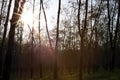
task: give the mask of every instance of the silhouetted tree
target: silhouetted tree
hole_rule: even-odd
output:
[[[41,29],[40,31],[41,27],[41,21],[40,23],[41,17],[41,11],[42,7],[41,9],[42,5],[42,0],[40,0],[40,2],[39,7],[40,5],[39,10],[39,19],[38,26],[39,38],[39,43],[40,53],[39,57],[40,55],[40,61],[39,65],[40,73],[40,78],[44,77],[43,76],[42,63],[42,62],[41,59],[42,61],[41,57],[42,59],[41,54],[42,56],[41,51]]]
[[[48,28],[47,19],[46,15],[43,4],[43,0],[41,0],[42,4],[41,3],[42,7],[45,20],[46,30],[49,41],[50,47],[53,52],[53,49],[50,36]]]
[[[116,26],[115,25],[111,25],[111,21],[113,24],[114,22],[113,23],[111,18],[110,9],[110,2],[111,1],[107,0],[107,9],[108,13],[107,11],[108,15],[108,30],[110,42],[111,51],[111,55],[109,56],[111,56],[110,60],[111,58],[110,62],[111,66],[110,64],[110,69],[113,70],[115,66],[115,62],[116,48],[116,44],[118,36],[119,25],[120,11],[120,1],[118,1],[118,10],[117,17],[116,21],[117,19]],[[114,26],[115,28],[115,33],[113,30]]]
[[[5,58],[4,66],[2,80],[10,80],[11,67],[12,61],[12,55],[14,52],[14,39],[15,33],[15,29],[17,22],[18,21],[20,16],[19,16],[18,9],[20,8],[19,5],[20,0],[15,0],[14,6],[15,4],[13,14],[11,21],[11,26],[10,24],[11,28],[10,26],[9,36],[7,50]],[[24,5],[25,1],[25,0],[23,0],[22,2]],[[23,4],[22,6],[24,6]],[[16,14],[17,12],[18,14]]]
[[[54,75],[53,73],[54,77],[54,80],[57,80],[58,78],[58,70],[57,61],[58,47],[59,33],[59,28],[60,16],[61,4],[61,0],[59,0],[58,7],[57,21],[57,25],[56,34],[56,42],[55,47],[54,60]]]
[[[80,59],[79,62],[80,60],[79,65],[79,69],[80,67],[79,72],[79,80],[82,80],[82,75],[83,75],[82,71],[82,67],[83,63],[82,64],[83,59],[82,61],[82,56],[83,52],[81,48],[83,47],[83,45],[82,44],[84,43],[81,43],[80,45],[81,47],[80,46],[81,51],[80,55]],[[77,14],[78,18],[78,26],[79,36],[81,39],[81,35],[80,24],[80,10],[81,4],[81,0],[79,0],[78,3],[78,16]],[[81,41],[82,42],[82,38]]]
[[[9,2],[7,14],[6,19],[4,26],[4,31],[1,44],[0,47],[0,76],[2,72],[2,61],[3,63],[2,58],[4,49],[4,45],[6,40],[6,36],[7,30],[9,19],[10,12],[11,4],[12,0],[9,1]],[[1,10],[2,12],[3,4],[2,6]],[[2,5],[3,3],[4,5],[4,0],[3,1]]]
[[[35,20],[34,22],[35,18],[34,16],[35,8],[35,1],[37,0],[33,0],[33,8],[31,9],[33,9],[32,13],[33,17],[32,15],[33,19],[32,23],[31,36],[31,65],[30,74],[30,78],[33,78],[34,69],[33,71],[34,68],[33,67],[34,60],[33,56],[34,52],[34,24]]]

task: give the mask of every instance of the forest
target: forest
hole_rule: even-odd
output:
[[[0,80],[120,80],[120,0],[0,0]]]

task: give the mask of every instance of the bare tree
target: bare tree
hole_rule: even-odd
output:
[[[12,53],[14,53],[14,42],[15,30],[17,22],[18,21],[20,16],[19,15],[18,11],[19,7],[19,4],[20,0],[15,0],[14,6],[15,4],[13,14],[11,21],[11,26],[10,24],[11,28],[10,26],[9,36],[7,50],[5,59],[3,73],[2,80],[10,80],[11,67],[12,59]],[[25,3],[25,0],[23,0],[23,4]],[[17,15],[17,13],[18,13],[18,14]],[[22,5],[22,6],[23,6],[23,5]]]
[[[41,21],[40,23],[41,17],[41,10],[42,4],[42,0],[40,0],[40,4],[39,7],[40,5],[39,10],[39,19],[38,26],[39,38],[39,42],[40,54],[40,61],[39,65],[40,73],[40,78],[44,77],[43,76],[42,64],[41,59],[41,54],[42,56],[41,51],[41,35],[40,37],[41,33],[41,30],[40,32],[41,26]]]
[[[43,0],[41,0],[41,4],[44,16],[46,28],[46,30],[49,42],[50,47],[53,52],[54,52],[54,51],[51,40],[48,28],[47,19],[44,7],[43,2]]]
[[[32,10],[33,14],[32,12],[33,16],[33,22],[32,20],[33,23],[32,23],[31,36],[31,67],[30,72],[31,70],[30,74],[30,78],[33,78],[33,70],[34,72],[33,67],[34,59],[33,58],[34,48],[34,18],[35,6],[35,1],[37,0],[33,0],[33,12]]]
[[[79,68],[81,68],[79,69],[79,80],[82,80],[82,75],[84,74],[82,73],[82,64],[84,64],[82,63],[83,61],[82,61],[82,56],[81,56],[83,54],[83,52],[81,48],[82,48],[82,45],[83,43],[80,44],[80,46],[81,46],[80,49],[81,49],[81,52],[79,57],[80,57]],[[78,15],[77,15],[77,18],[78,18],[78,31],[79,31],[79,36],[81,38],[81,30],[80,30],[80,8],[81,8],[81,0],[78,1]],[[82,40],[82,39],[81,39]],[[82,41],[81,41],[82,42]]]
[[[115,63],[115,59],[116,51],[117,41],[119,29],[120,25],[119,26],[120,22],[120,0],[118,2],[118,9],[117,20],[116,24],[115,28],[116,26],[115,30],[114,43],[113,41],[114,46],[112,56],[112,60],[113,58],[112,63],[112,69],[114,69]]]
[[[2,41],[0,47],[0,75],[2,72],[2,58],[4,49],[3,49],[5,42],[6,38],[7,28],[9,20],[10,11],[12,0],[9,1],[9,2],[7,14],[6,19],[4,26],[4,31]],[[2,6],[1,10],[2,12],[3,4]],[[4,0],[3,1],[2,5],[3,3],[4,5]]]
[[[85,38],[84,40],[85,36],[85,35],[87,28],[87,19],[88,5],[88,0],[86,0],[85,7],[86,12],[85,10],[85,16],[84,25],[82,31],[80,29],[80,12],[81,0],[79,0],[78,5],[79,9],[78,7],[78,25],[79,35],[81,39],[80,46],[80,58],[79,71],[79,80],[83,80],[82,76],[83,78],[83,72],[82,74],[83,70],[83,60],[84,46],[84,42]]]
[[[59,33],[59,28],[60,16],[61,4],[61,0],[59,0],[58,7],[57,21],[57,25],[56,34],[56,42],[55,47],[54,60],[54,80],[57,80],[58,78],[58,70],[57,61],[58,47]]]
[[[110,42],[111,52],[111,56],[110,65],[111,63],[110,69],[113,70],[115,66],[115,62],[116,48],[117,37],[118,35],[119,25],[120,11],[120,0],[118,0],[118,7],[117,20],[115,28],[115,32],[114,34],[113,27],[115,26],[111,26],[111,23],[112,19],[111,21],[110,7],[110,2],[111,1],[107,0],[107,9],[108,13],[107,11],[108,15],[108,29]],[[112,28],[112,29],[111,30],[111,28]]]
[[[46,30],[49,41],[50,46],[52,51],[53,51],[53,49],[50,36],[48,28],[47,19],[46,15],[43,4],[43,0],[41,0],[42,4],[42,7],[45,20]]]

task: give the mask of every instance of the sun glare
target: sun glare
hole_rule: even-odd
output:
[[[21,16],[21,21],[26,25],[31,25],[33,21],[33,16],[32,11],[28,10],[27,10],[23,12]]]

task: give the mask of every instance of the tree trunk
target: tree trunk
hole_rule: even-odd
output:
[[[84,26],[82,31],[80,31],[80,12],[81,0],[79,0],[79,4],[78,13],[78,25],[79,35],[81,39],[80,46],[80,59],[79,63],[80,61],[79,68],[79,80],[83,80],[82,76],[83,78],[83,66],[84,62],[83,64],[83,59],[84,45],[84,39],[86,31],[87,23],[87,19],[88,5],[88,0],[86,0],[85,9],[86,10],[85,15],[85,19]],[[82,33],[82,34],[81,35],[81,33]]]
[[[7,50],[5,59],[3,73],[2,80],[10,80],[11,67],[12,59],[12,55],[14,52],[14,39],[15,33],[15,29],[17,22],[18,21],[20,16],[16,14],[14,14],[14,13],[18,13],[19,4],[20,0],[15,0],[15,1],[14,5],[15,3],[13,14],[11,22],[11,28],[10,26],[9,36]]]
[[[58,71],[57,58],[58,50],[58,46],[59,32],[59,28],[60,16],[61,2],[61,0],[59,0],[58,7],[57,21],[57,25],[56,34],[56,42],[55,47],[54,60],[54,75],[53,73],[54,77],[54,80],[58,80]]]
[[[41,0],[42,3],[42,7],[45,20],[46,26],[46,30],[49,41],[50,47],[53,52],[53,49],[50,36],[47,23],[47,19],[45,11],[43,4],[43,0]]]
[[[31,35],[31,62],[30,75],[31,80],[33,77],[33,72],[34,72],[33,68],[34,58],[33,60],[34,47],[34,17],[35,5],[35,0],[33,0],[33,12],[32,10],[33,14],[32,13],[33,17],[32,15],[33,19],[32,28],[31,32],[32,30]]]
[[[107,4],[108,18],[108,31],[110,38],[109,36],[110,40],[111,53],[110,57],[111,55],[110,64],[110,70],[113,70],[115,66],[115,62],[116,48],[116,42],[118,33],[119,25],[120,9],[120,0],[118,3],[118,10],[117,19],[115,33],[113,33],[113,31],[111,29],[111,23],[110,25],[111,22],[110,9],[109,10],[110,5],[109,4],[109,0],[107,0]],[[113,29],[113,26],[112,27]],[[115,36],[114,37],[114,35],[115,35]]]
[[[1,20],[0,18],[0,25],[1,27],[2,16],[3,12],[2,14],[3,10],[3,8],[5,4],[4,5],[5,1],[3,0],[2,1],[1,9],[0,12],[1,10],[0,16]]]
[[[79,80],[82,80],[82,63],[83,65],[82,61],[83,63],[82,59],[82,55],[81,55],[83,52],[82,46],[83,46],[83,42],[82,41],[83,41],[81,37],[80,22],[80,12],[81,4],[81,0],[79,0],[78,3],[78,26],[79,36],[81,39],[82,44],[80,42],[80,47],[81,51],[79,55],[80,60],[79,61]]]
[[[8,7],[7,15],[6,20],[4,26],[4,31],[2,40],[0,50],[1,54],[0,52],[0,77],[2,72],[2,68],[3,64],[2,66],[3,62],[3,59],[2,61],[4,50],[5,38],[6,38],[7,28],[9,20],[10,11],[12,0],[10,0]],[[5,0],[3,0],[3,1],[4,1]]]
[[[41,25],[40,26],[41,22],[40,24],[41,14],[41,10],[42,4],[42,0],[40,0],[40,4],[39,13],[39,21],[38,26],[39,24],[38,28],[39,36],[39,44],[40,52],[40,56],[39,54],[40,58],[39,68],[40,72],[39,70],[40,78],[44,77],[43,76],[42,63],[41,54],[42,56],[41,51],[41,35],[40,37],[41,33],[40,29]]]
[[[117,38],[119,29],[119,25],[120,13],[120,0],[119,0],[118,5],[119,3],[118,8],[117,20],[115,33],[114,39],[114,43],[113,41],[114,46],[112,50],[112,56],[111,69],[114,69],[115,65],[115,61],[116,49]]]

